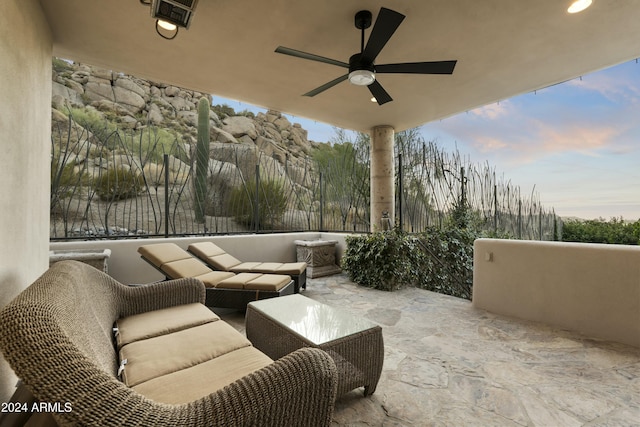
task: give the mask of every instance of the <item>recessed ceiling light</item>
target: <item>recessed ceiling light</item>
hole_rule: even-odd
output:
[[[589,7],[592,4],[592,0],[576,0],[570,5],[571,6],[567,9],[568,13],[577,13],[582,11]]]

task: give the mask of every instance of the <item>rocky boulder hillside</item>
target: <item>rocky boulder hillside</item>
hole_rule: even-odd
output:
[[[82,109],[99,115],[112,123],[117,123],[118,128],[136,130],[151,126],[171,131],[189,147],[186,153],[192,153],[197,134],[197,104],[202,95],[212,100],[210,95],[162,83],[149,81],[121,73],[83,64],[71,63],[54,58],[52,98],[53,127],[69,122],[69,114],[72,109]],[[308,140],[307,133],[298,123],[292,123],[279,112],[269,111],[255,115],[245,112],[235,116],[228,106],[214,106],[210,112],[211,130],[210,135],[212,160],[226,161],[214,158],[217,153],[228,152],[230,148],[243,153],[255,153],[256,157],[272,159],[281,167],[285,162],[294,167],[302,167],[309,154],[318,143]]]
[[[162,83],[149,81],[114,71],[53,58],[52,94],[52,221],[62,223],[66,233],[73,218],[89,224],[91,215],[98,217],[105,229],[118,222],[117,218],[100,218],[117,212],[109,206],[123,198],[167,195],[174,202],[194,206],[193,186],[189,181],[193,175],[197,130],[197,103],[204,96],[212,103],[211,95]],[[286,200],[286,212],[292,213],[312,204],[315,181],[310,153],[323,144],[308,140],[307,131],[277,111],[235,113],[230,106],[212,105],[209,116],[210,121],[208,177],[206,215],[210,218],[237,217],[229,203],[230,197],[255,181],[257,164],[259,168],[261,182],[278,182],[290,196]],[[163,154],[169,154],[168,171],[170,185],[164,188]],[[131,182],[131,188],[124,194],[113,194],[123,186],[125,181]],[[186,218],[193,214],[185,211]]]

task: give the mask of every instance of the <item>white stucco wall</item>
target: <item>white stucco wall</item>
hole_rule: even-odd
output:
[[[481,239],[477,239],[474,245],[474,266],[473,305],[491,312],[544,323],[579,332],[591,337],[614,341],[640,347],[640,247],[636,246],[576,243]]]
[[[50,250],[99,249],[110,249],[111,253],[108,263],[109,274],[122,283],[147,283],[164,279],[162,275],[140,258],[137,250],[139,246],[147,244],[170,242],[176,243],[185,250],[190,243],[206,240],[211,240],[232,255],[243,261],[284,262],[296,262],[296,253],[295,240],[314,240],[318,239],[337,240],[336,252],[337,258],[341,257],[345,246],[345,235],[337,233],[302,232],[294,233],[247,235],[237,235],[206,237],[161,238],[126,240],[51,242]]]
[[[4,305],[40,275],[48,266],[49,211],[51,94],[51,75],[52,41],[48,25],[37,0],[2,0],[0,12],[0,117],[0,168],[2,179],[2,196],[0,202],[0,307]],[[0,360],[0,401],[7,401],[13,391],[17,379],[4,360]]]

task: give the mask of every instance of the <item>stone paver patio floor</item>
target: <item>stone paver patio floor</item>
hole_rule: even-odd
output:
[[[337,400],[333,424],[337,426],[622,426],[640,426],[640,349],[619,344],[595,340],[573,333],[538,324],[495,315],[472,307],[469,301],[414,288],[407,288],[392,293],[365,288],[351,283],[344,274],[310,280],[303,295],[368,318],[382,326],[385,343],[385,360],[382,375],[375,394],[363,398],[362,388],[353,391]],[[221,317],[244,332],[243,312],[221,312]]]

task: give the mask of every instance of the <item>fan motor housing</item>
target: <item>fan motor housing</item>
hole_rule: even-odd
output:
[[[367,70],[372,72],[376,72],[375,71],[373,63],[370,63],[362,60],[362,53],[356,53],[350,57],[349,62],[349,73],[358,70]]]

